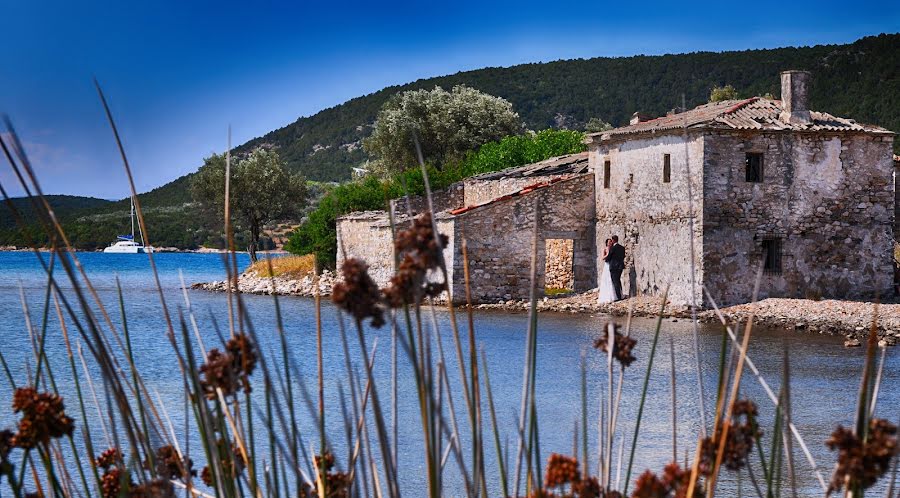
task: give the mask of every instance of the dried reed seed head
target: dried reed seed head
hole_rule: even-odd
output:
[[[62,398],[52,393],[38,393],[36,389],[32,387],[17,388],[13,397],[13,408],[16,413],[21,412],[23,416],[19,423],[18,431],[12,438],[13,445],[22,448],[33,448],[39,443],[47,443],[52,438],[57,438],[72,434],[74,427],[74,420],[66,415]]]
[[[368,273],[368,266],[364,261],[354,258],[347,258],[342,265],[343,281],[336,283],[332,291],[332,301],[351,315],[360,323],[370,317],[372,326],[379,328],[384,325],[384,309],[380,290]]]
[[[399,254],[413,254],[413,262],[423,271],[439,267],[443,256],[441,249],[447,246],[449,240],[446,235],[439,234],[437,239],[435,235],[431,212],[425,212],[416,217],[411,228],[398,231],[394,246]]]
[[[330,452],[325,452],[324,457],[319,455],[315,455],[314,459],[316,468],[322,468],[324,465],[324,470],[328,471],[332,470],[335,464],[335,460],[334,455]]]
[[[235,366],[243,376],[248,377],[252,374],[258,361],[258,357],[253,342],[247,334],[243,333],[238,333],[227,341],[225,348],[232,356]]]
[[[548,488],[554,488],[579,481],[581,476],[577,459],[573,457],[569,457],[555,453],[552,453],[548,460],[547,468],[545,474],[545,486]]]
[[[171,445],[166,445],[157,449],[156,454],[156,474],[166,479],[182,479],[186,480],[187,475],[196,476],[196,472],[193,468],[193,462],[189,457],[182,458],[175,447]]]
[[[211,487],[213,484],[213,478],[211,470],[209,466],[207,465],[201,470],[200,477],[202,481],[206,485]]]
[[[613,349],[612,356],[624,367],[629,367],[637,358],[631,353],[637,341],[629,336],[625,336],[619,332],[621,326],[611,323],[604,327],[604,334],[594,341],[594,347],[599,350],[608,353],[610,329],[614,331]]]
[[[176,498],[174,485],[168,479],[158,478],[136,486],[132,486],[129,494],[129,498]]]
[[[441,249],[447,245],[450,239],[441,234],[436,239],[430,212],[426,212],[415,218],[412,227],[398,232],[395,242],[395,247],[400,257],[400,263],[388,286],[383,291],[390,306],[396,308],[408,304],[419,305],[426,297],[437,297],[448,288],[445,282],[429,282],[427,276],[429,271],[439,268],[443,257]]]
[[[226,342],[225,351],[220,351],[217,347],[208,351],[206,362],[200,367],[201,379],[201,386],[207,399],[213,400],[217,398],[216,389],[220,388],[225,396],[233,395],[241,389],[246,393],[252,392],[252,388],[249,382],[249,377],[252,373],[258,360],[258,356],[253,343],[249,336],[243,333],[238,333]]]
[[[886,420],[873,418],[870,422],[867,437],[864,443],[852,430],[839,426],[825,443],[831,451],[838,450],[838,462],[829,487],[830,491],[841,490],[846,483],[851,490],[856,487],[869,488],[882,476],[887,472],[894,456],[898,454],[897,427]]]
[[[724,449],[722,461],[726,468],[733,471],[739,470],[746,465],[748,455],[752,451],[755,440],[763,434],[756,421],[758,410],[754,402],[747,400],[737,400],[734,405],[732,413],[732,419]],[[725,430],[721,425],[716,430],[715,437],[708,437],[703,440],[701,446],[700,473],[706,476],[710,476],[714,470],[715,463],[721,436]]]
[[[658,476],[650,470],[646,470],[636,481],[632,498],[686,498],[691,474],[690,469],[683,469],[675,462],[670,462],[664,469],[662,477]],[[694,489],[693,498],[700,498],[704,496],[701,485],[697,484]]]
[[[631,498],[667,498],[669,494],[668,488],[663,481],[656,476],[653,472],[648,469],[638,477],[635,483],[635,488]]]
[[[604,494],[597,478],[595,477],[588,477],[572,484],[572,493],[579,498],[621,498],[621,494],[616,491],[612,491]]]
[[[101,478],[101,494],[103,498],[118,498],[122,489],[123,481],[127,479],[130,487],[130,476],[121,469],[117,467],[111,467],[104,472]]]
[[[102,469],[106,470],[114,466],[118,466],[118,463],[122,461],[122,456],[117,448],[109,448],[101,453],[96,459],[97,466]]]

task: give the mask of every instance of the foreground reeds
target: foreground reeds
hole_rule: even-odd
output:
[[[277,328],[280,352],[261,351],[256,329],[236,285],[238,270],[229,211],[230,185],[226,173],[224,225],[230,252],[224,259],[233,291],[228,298],[227,331],[216,328],[217,344],[205,344],[186,291],[183,304],[170,313],[152,254],[148,254],[167,336],[178,368],[186,427],[179,435],[169,415],[174,409],[148,388],[136,364],[125,310],[126,294],[118,288],[117,320],[97,293],[45,197],[16,133],[7,120],[8,135],[0,135],[0,145],[50,240],[50,258],[36,254],[48,277],[40,323],[26,323],[33,345],[34,372],[12,372],[0,350],[5,377],[15,395],[8,402],[18,417],[18,426],[0,433],[0,471],[13,496],[175,496],[314,496],[318,497],[401,496],[400,438],[420,440],[425,471],[422,480],[429,496],[487,496],[498,488],[503,496],[638,497],[714,497],[723,472],[736,472],[750,480],[752,493],[760,497],[797,496],[797,473],[812,471],[824,495],[838,492],[857,498],[880,479],[888,478],[887,497],[894,496],[898,450],[895,424],[875,416],[885,353],[877,361],[874,328],[868,344],[853,427],[838,427],[827,444],[838,453],[830,482],[826,481],[791,416],[790,368],[786,357],[780,391],[775,394],[748,355],[754,321],[733,327],[723,319],[715,410],[708,428],[701,389],[698,385],[701,429],[683,462],[678,461],[676,416],[672,418],[672,461],[662,469],[636,470],[633,463],[643,441],[642,421],[662,329],[664,296],[647,357],[636,359],[630,317],[622,324],[610,323],[599,329],[594,348],[606,367],[600,392],[588,393],[587,368],[582,361],[582,388],[572,387],[572,396],[582,396],[570,455],[542,453],[537,384],[538,330],[536,276],[537,227],[533,232],[531,304],[514,432],[499,425],[488,362],[476,342],[465,241],[462,245],[466,286],[466,327],[460,327],[449,295],[443,249],[447,243],[428,212],[394,229],[396,272],[387,288],[379,288],[368,274],[365,261],[346,260],[331,298],[349,320],[330,333],[342,342],[345,376],[339,384],[340,406],[325,406],[323,339],[320,296],[316,297],[316,351],[295,351],[289,346],[277,296],[273,297]],[[391,385],[380,384],[373,372],[378,344],[367,337],[366,326],[390,328],[391,370]],[[620,418],[626,376],[642,380],[633,433],[625,433]],[[130,184],[141,229],[150,240],[126,155],[104,96],[100,93]],[[69,362],[59,370],[46,353],[58,340],[48,335],[54,321],[59,326]],[[746,369],[762,387],[768,399],[748,400],[740,395]],[[419,420],[399,420],[397,407],[404,395],[415,400]],[[410,368],[416,392],[398,393],[398,369]],[[434,308],[440,298],[446,302],[451,330],[440,331]],[[316,379],[301,376],[296,357],[315,358]],[[75,389],[61,396],[56,382],[59,375],[71,376]],[[674,355],[669,344],[673,414],[678,408],[674,387]],[[338,418],[344,433],[326,433],[326,419]],[[759,422],[761,412],[775,413],[773,428],[762,428]],[[26,224],[0,184],[0,192],[23,228]],[[181,447],[189,432],[201,442],[201,448]],[[452,488],[446,482],[450,464],[462,484]],[[794,460],[794,445],[800,448],[808,464],[801,468]],[[314,432],[301,432],[300,417],[313,419]],[[278,264],[268,260],[260,271],[274,277]],[[597,436],[596,455],[589,454],[589,432]],[[459,370],[449,371],[448,353]],[[542,421],[561,431],[558,421]],[[102,435],[90,431],[99,424]]]

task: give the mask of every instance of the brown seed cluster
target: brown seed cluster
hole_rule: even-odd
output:
[[[213,478],[211,470],[208,465],[203,467],[200,474],[200,478],[206,485],[211,487],[213,484]]]
[[[435,234],[430,211],[416,217],[411,228],[399,231],[395,243],[395,248],[400,258],[400,263],[397,271],[384,291],[385,296],[392,307],[400,307],[406,304],[418,305],[427,297],[438,297],[446,288],[446,282],[440,283],[428,282],[428,271],[440,268],[443,256],[441,249],[447,246],[449,239],[445,234]]]
[[[577,458],[554,453],[548,459],[544,482],[544,488],[533,493],[529,498],[621,498],[620,493],[613,491],[604,491],[596,477],[582,476]]]
[[[360,323],[369,317],[373,327],[380,328],[385,322],[383,314],[384,310],[380,290],[368,273],[368,265],[360,259],[350,258],[345,260],[342,266],[343,281],[335,284],[332,291],[332,301],[350,314]]]
[[[158,476],[167,479],[185,479],[188,475],[192,476],[196,476],[196,472],[193,468],[193,461],[186,457],[182,459],[175,447],[171,445],[166,445],[157,449],[156,454],[156,472]]]
[[[128,480],[129,486],[131,483],[130,478],[123,470],[116,466],[113,466],[105,470],[101,478],[101,493],[104,498],[118,498],[122,489],[123,480]]]
[[[162,478],[158,478],[139,485],[133,486],[130,491],[129,498],[177,498],[173,484],[169,480]]]
[[[594,347],[599,350],[608,353],[609,341],[609,331],[611,327],[614,331],[614,340],[612,341],[613,347],[612,356],[624,367],[628,367],[637,359],[632,353],[636,340],[619,332],[620,327],[616,324],[608,324],[604,329],[604,335],[595,340]]]
[[[676,462],[671,462],[665,467],[661,478],[648,469],[636,479],[634,491],[631,498],[686,498],[688,489],[691,471],[687,469],[682,469]],[[703,493],[699,485],[695,485],[693,496],[697,498],[703,498]]]
[[[253,342],[245,333],[238,333],[226,342],[224,352],[214,348],[208,352],[206,361],[200,368],[201,376],[201,385],[207,398],[213,400],[217,398],[216,389],[221,388],[225,397],[237,393],[242,387],[245,393],[249,393],[251,389],[249,378],[255,368],[258,359]]]
[[[837,428],[825,443],[832,451],[838,450],[838,463],[830,484],[830,491],[840,490],[846,485],[850,490],[859,487],[865,489],[871,486],[889,469],[892,458],[898,454],[897,426],[883,419],[870,419],[867,437],[863,441],[852,431],[841,426]]]
[[[325,487],[325,498],[349,498],[352,481],[349,473],[334,470],[335,462],[334,455],[330,452],[326,452],[323,456],[317,455],[314,458],[317,470],[324,471],[325,475],[324,481]],[[312,498],[318,498],[318,491],[315,485],[310,485],[305,486],[304,492],[305,496]]]
[[[52,438],[59,438],[66,435],[71,435],[74,429],[74,420],[66,415],[63,400],[57,395],[49,393],[38,393],[36,389],[32,387],[17,388],[14,394],[12,407],[16,413],[21,412],[23,416],[19,423],[18,432],[12,437],[12,444],[17,447],[24,448],[34,448],[38,443],[45,444]]]
[[[573,457],[567,457],[553,452],[549,458],[545,475],[545,486],[549,488],[556,488],[573,482],[580,481],[581,476],[577,459]]]
[[[118,465],[122,460],[121,454],[117,448],[109,448],[101,453],[96,459],[96,463],[98,467],[105,470]]]
[[[754,442],[762,433],[756,421],[758,413],[756,404],[749,400],[737,400],[734,406],[731,425],[729,429],[722,459],[722,463],[730,470],[737,471],[746,465],[747,458],[753,447]],[[701,457],[699,469],[703,475],[708,476],[713,472],[720,439],[724,429],[721,425],[716,430],[715,437],[708,437],[703,440],[701,448]]]

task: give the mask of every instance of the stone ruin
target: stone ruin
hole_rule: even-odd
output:
[[[630,125],[586,136],[587,152],[470,178],[432,195],[438,228],[451,239],[445,250],[451,294],[457,302],[464,300],[462,241],[466,241],[473,302],[484,303],[529,298],[532,243],[536,243],[538,296],[549,288],[583,292],[597,287],[600,248],[607,237],[617,234],[627,253],[622,289],[629,295],[667,295],[672,303],[710,306],[708,294],[720,305],[750,302],[758,273],[761,277],[759,298],[776,297],[873,299],[894,291],[894,245],[898,204],[893,151],[894,132],[808,109],[809,72],[787,71],[781,74],[782,101],[758,97],[706,104],[653,119],[638,113]],[[366,259],[377,282],[385,285],[393,269],[391,229],[386,212],[351,213],[338,219],[338,261],[351,256]],[[392,207],[400,226],[427,207],[424,198],[394,200]]]

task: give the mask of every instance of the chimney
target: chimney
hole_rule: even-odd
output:
[[[782,111],[780,115],[781,120],[794,124],[805,124],[810,123],[811,119],[808,104],[808,94],[810,75],[809,71],[793,70],[781,72],[781,91]]]
[[[643,122],[648,121],[652,119],[651,117],[643,113],[639,112],[635,112],[630,119],[630,125],[634,125]]]

